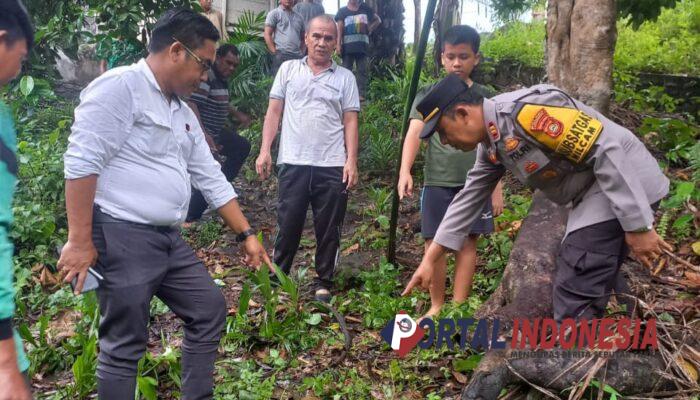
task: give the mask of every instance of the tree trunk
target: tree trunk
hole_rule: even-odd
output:
[[[401,62],[404,57],[404,35],[405,31],[403,27],[404,13],[403,1],[399,0],[369,0],[365,2],[375,11],[382,21],[381,25],[373,32],[371,36],[370,57],[374,59],[374,66],[383,60],[390,65],[395,65]]]
[[[551,0],[548,2],[547,17],[546,70],[551,83],[563,89],[576,98],[604,113],[608,110],[612,89],[612,73],[614,49],[617,35],[616,28],[616,11],[615,0]]]
[[[414,4],[414,36],[413,49],[415,53],[420,39],[421,23],[422,22],[421,17],[421,0],[413,0]]]
[[[435,67],[434,76],[439,76],[441,69],[442,38],[447,29],[457,24],[461,20],[460,11],[459,13],[460,4],[459,0],[440,0],[436,13],[434,24],[435,39],[433,53]]]
[[[556,268],[555,259],[563,235],[568,210],[551,202],[540,192],[536,192],[528,216],[523,222],[514,245],[500,285],[487,301],[483,303],[473,316],[477,319],[499,319],[502,336],[510,343],[513,319],[552,318],[552,284]],[[591,370],[597,359],[596,357],[583,364],[582,358],[550,357],[513,358],[510,350],[488,350],[461,395],[462,400],[495,400],[506,386],[526,380],[531,383],[558,392],[574,385]],[[657,371],[665,365],[660,356],[651,356],[631,353],[626,357],[610,358],[595,375],[599,382],[604,381],[622,393],[629,395],[673,388],[668,380],[660,378]],[[580,369],[573,364],[581,361]]]

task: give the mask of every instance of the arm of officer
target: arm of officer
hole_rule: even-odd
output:
[[[450,204],[434,238],[433,242],[445,248],[457,251],[461,249],[471,226],[481,213],[485,202],[490,200],[491,194],[506,170],[501,164],[495,165],[488,158],[486,147],[480,143],[477,152],[477,157],[474,167],[469,171],[464,188],[458,193]]]
[[[81,102],[75,111],[75,119],[64,158],[65,196],[68,227],[68,240],[63,249],[57,265],[66,273],[64,281],[69,282],[76,276],[78,277],[75,292],[80,294],[88,269],[97,260],[97,253],[92,241],[92,220],[93,206],[98,177],[104,167],[119,150],[130,135],[134,121],[135,105],[129,88],[119,75],[94,81],[81,95]]]
[[[458,193],[450,204],[433,240],[425,254],[418,268],[402,293],[402,296],[409,294],[416,285],[425,290],[429,288],[431,283],[435,264],[448,249],[457,251],[461,249],[470,227],[482,211],[484,202],[489,200],[491,194],[505,171],[502,165],[495,165],[488,160],[487,152],[484,145],[480,144],[477,151],[477,158],[474,166],[468,174],[465,187]]]
[[[664,249],[669,250],[673,249],[653,230],[654,213],[643,187],[638,177],[638,172],[631,169],[628,160],[629,156],[623,146],[623,139],[627,136],[633,140],[637,140],[630,131],[614,123],[590,108],[585,112],[590,112],[604,124],[603,131],[597,141],[595,151],[587,161],[592,164],[594,173],[599,186],[610,202],[612,210],[625,232],[625,239],[635,257],[639,261],[648,267],[652,266],[651,261],[659,256]]]

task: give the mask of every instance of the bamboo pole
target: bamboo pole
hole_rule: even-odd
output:
[[[387,251],[387,260],[392,263],[395,263],[396,246],[396,235],[398,218],[399,200],[397,188],[401,164],[400,163],[404,143],[409,123],[409,117],[412,104],[414,100],[420,78],[422,66],[426,51],[428,38],[435,11],[437,0],[429,0],[420,36],[420,39],[416,55],[416,59],[407,97],[405,105],[401,131],[402,133],[401,144],[398,149],[397,160],[398,158],[393,184],[393,193],[392,206],[389,235],[389,243]]]

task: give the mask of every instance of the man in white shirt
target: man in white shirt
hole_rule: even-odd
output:
[[[97,292],[101,315],[99,331],[98,394],[100,399],[128,399],[134,396],[138,361],[144,355],[148,338],[149,306],[153,295],[159,298],[185,322],[182,349],[182,399],[212,398],[214,361],[227,311],[224,297],[192,250],[180,236],[179,227],[186,217],[192,186],[199,190],[244,244],[247,259],[255,266],[269,260],[238,205],[235,192],[211,154],[195,114],[180,97],[187,97],[205,79],[214,59],[218,34],[214,26],[204,17],[190,10],[166,11],[153,28],[148,57],[136,64],[111,70],[94,81],[82,92],[64,159],[66,183],[66,205],[69,229],[68,239],[58,264],[66,273],[66,282],[77,276],[76,294],[80,292],[90,265],[104,277]]]
[[[282,125],[279,152],[277,162],[280,167],[277,211],[278,215],[278,232],[275,240],[274,261],[288,274],[300,241],[307,210],[310,203],[314,216],[314,224],[317,243],[315,265],[318,276],[316,283],[316,300],[330,301],[333,275],[338,259],[341,230],[346,209],[348,192],[357,182],[358,114],[360,108],[358,91],[354,76],[349,70],[339,66],[331,59],[337,39],[335,23],[331,17],[323,15],[313,18],[309,23],[305,38],[309,56],[299,60],[286,61],[282,64],[271,89],[269,105],[264,123],[261,149],[256,164],[256,171],[265,180],[271,173],[271,146],[282,118]]]

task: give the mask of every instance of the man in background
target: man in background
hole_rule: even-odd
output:
[[[268,49],[273,58],[272,73],[274,77],[283,62],[289,60],[298,59],[302,57],[304,53],[304,29],[305,25],[303,17],[293,10],[294,0],[280,0],[280,6],[269,12],[266,18],[264,32],[264,39]]]
[[[352,71],[354,65],[356,69],[355,73],[360,95],[360,101],[364,101],[368,82],[368,72],[367,68],[368,64],[367,56],[369,45],[369,37],[372,31],[382,22],[378,15],[367,5],[359,0],[349,0],[347,6],[340,9],[335,17],[337,23],[338,35],[338,40],[337,49],[342,58],[342,66]]]
[[[315,267],[317,273],[315,299],[330,302],[333,276],[338,261],[341,231],[347,204],[348,192],[357,182],[358,122],[359,102],[356,83],[351,72],[335,63],[331,58],[337,40],[335,24],[331,17],[323,15],[310,20],[305,38],[308,55],[302,59],[285,62],[280,69],[271,88],[269,104],[265,118],[261,148],[256,164],[256,170],[263,180],[271,174],[271,147],[282,118],[281,136],[277,162],[280,167],[278,176],[277,233],[275,240],[274,261],[286,273],[290,272],[300,241],[308,208],[312,207],[316,240]]]
[[[222,163],[222,171],[229,182],[235,179],[250,151],[250,142],[236,133],[235,128],[223,129],[229,115],[239,122],[240,126],[244,128],[250,125],[251,121],[250,117],[244,113],[237,110],[230,105],[228,81],[240,63],[239,51],[234,44],[224,44],[217,49],[216,58],[213,67],[208,73],[208,80],[201,83],[188,100],[188,103],[197,116],[211,146],[214,153],[225,158]],[[190,222],[200,219],[208,204],[200,191],[193,188],[186,221]]]
[[[15,295],[14,284],[13,246],[9,238],[12,215],[12,201],[18,170],[15,154],[16,148],[16,134],[10,108],[0,100],[0,394],[1,399],[24,400],[31,399],[27,378],[24,374],[29,367],[29,362],[24,352],[20,337],[13,328],[12,321],[15,309],[14,299]],[[29,15],[20,0],[0,0],[0,65],[0,87],[4,86],[17,76],[21,70],[21,65],[34,41],[34,37]]]
[[[302,16],[304,22],[304,26],[306,26],[310,20],[320,15],[326,14],[325,13],[324,7],[320,4],[314,2],[314,0],[300,0],[293,8],[293,10]]]
[[[218,31],[220,38],[220,42],[226,43],[228,39],[228,35],[226,29],[226,21],[224,21],[223,16],[221,12],[212,8],[212,0],[199,0],[201,6],[203,10],[202,15],[209,19]]]

